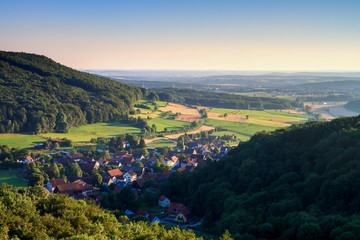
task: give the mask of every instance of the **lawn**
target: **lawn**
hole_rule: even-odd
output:
[[[16,178],[16,175],[23,173],[21,172],[23,171],[19,170],[13,169],[15,170],[0,170],[0,185],[3,185],[1,184],[6,183],[15,187],[26,187],[28,186],[28,182],[27,181]]]
[[[256,132],[265,130],[268,131],[272,131],[278,128],[276,127],[266,126],[248,123],[219,120],[213,119],[209,119],[206,121],[206,125],[221,127],[230,131],[232,131],[250,137],[256,133]]]
[[[185,122],[173,120],[161,118],[159,118],[157,119],[149,120],[148,123],[149,126],[152,126],[154,123],[156,126],[157,132],[163,132],[166,127],[168,131],[175,130],[180,130],[187,126],[191,126],[189,122]]]
[[[162,147],[172,147],[170,146],[174,145],[174,141],[166,139],[159,139],[147,144],[148,147],[157,147],[155,148]]]
[[[41,134],[45,137],[58,138],[67,138],[71,140],[75,143],[82,143],[89,142],[93,138],[101,137],[108,138],[114,137],[119,135],[123,135],[127,133],[132,134],[140,134],[140,129],[131,125],[123,123],[115,122],[109,122],[107,123],[102,123],[90,124],[70,129],[69,133],[51,133]]]
[[[0,134],[0,145],[6,145],[12,148],[13,147],[17,148],[18,147],[23,148],[27,148],[32,147],[32,145],[36,143],[42,142],[45,140],[41,137],[36,135],[20,134]]]

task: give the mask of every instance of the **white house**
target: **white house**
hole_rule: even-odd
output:
[[[130,183],[136,180],[137,178],[137,174],[133,171],[131,170],[129,171],[123,175],[123,178],[127,180],[125,181],[128,183]]]
[[[163,208],[168,207],[170,206],[170,200],[166,197],[164,195],[160,196],[160,197],[158,201],[158,205],[161,207],[165,207]]]

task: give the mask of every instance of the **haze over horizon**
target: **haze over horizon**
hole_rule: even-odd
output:
[[[101,2],[90,0],[51,2],[53,1],[15,1],[5,0],[0,3],[0,26],[2,33],[0,40],[0,49],[8,51],[21,51],[45,55],[62,64],[78,69],[118,70],[192,70],[207,71],[212,70],[235,71],[264,71],[268,72],[279,71],[360,71],[360,1],[353,0],[345,1],[309,1],[260,0],[224,1],[158,1],[111,1]]]

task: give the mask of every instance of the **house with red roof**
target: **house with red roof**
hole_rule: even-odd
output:
[[[47,182],[47,185],[46,183],[45,187],[50,193],[54,193],[53,192],[58,185],[66,184],[65,183],[65,182],[63,178],[55,178],[57,179],[53,179]]]
[[[169,217],[172,218],[174,218],[175,221],[183,223],[186,223],[189,219],[191,215],[191,210],[182,204],[180,203],[170,203],[170,205],[167,212]]]

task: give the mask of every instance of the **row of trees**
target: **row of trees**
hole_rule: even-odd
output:
[[[251,97],[232,94],[221,93],[217,93],[204,91],[198,91],[186,89],[164,88],[160,89],[156,89],[156,93],[158,94],[161,101],[166,101],[185,104],[195,105],[202,106],[223,108],[240,109],[255,109],[259,110],[268,109],[287,109],[293,107],[302,107],[302,102],[298,101],[292,101],[284,99],[275,98],[255,97]]]

